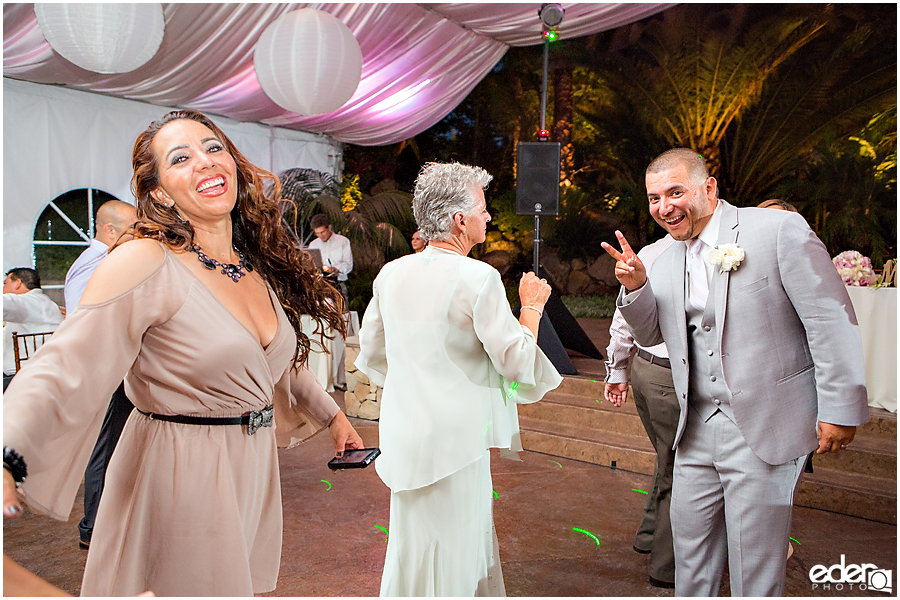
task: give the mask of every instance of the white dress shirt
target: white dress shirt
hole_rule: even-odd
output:
[[[71,266],[66,276],[64,290],[66,310],[69,315],[74,312],[85,290],[87,284],[92,274],[97,267],[108,254],[109,248],[106,244],[94,238],[90,245],[76,260]]]
[[[629,360],[641,346],[634,341],[632,334],[624,318],[617,308],[610,327],[610,341],[607,351],[607,359],[605,363],[607,372],[605,380],[606,383],[625,383],[629,381],[627,371]],[[676,241],[668,234],[657,241],[642,248],[637,255],[648,271],[655,260],[660,255]],[[665,343],[660,344],[644,349],[654,355],[663,358],[668,358],[668,353]]]
[[[323,267],[335,267],[338,271],[338,281],[345,282],[353,268],[353,260],[351,248],[349,240],[345,237],[334,232],[329,239],[325,242],[317,238],[309,244],[309,249],[317,249],[321,251]]]
[[[35,289],[23,294],[3,293],[3,334],[4,338],[3,365],[4,376],[15,373],[15,357],[12,339],[13,332],[24,333],[53,332],[63,320],[63,316],[59,309],[58,305],[45,295],[41,289]]]
[[[714,271],[714,267],[709,261],[709,255],[712,249],[715,248],[718,242],[719,231],[722,214],[722,202],[720,199],[712,216],[698,237],[698,239],[704,242],[704,246],[700,253],[702,259],[706,270],[707,278],[708,283],[711,279]],[[688,246],[688,253],[690,250],[690,242],[685,242]]]

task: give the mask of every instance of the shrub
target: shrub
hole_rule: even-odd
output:
[[[579,297],[565,296],[561,299],[574,318],[612,318],[616,307],[615,305],[616,296]]]

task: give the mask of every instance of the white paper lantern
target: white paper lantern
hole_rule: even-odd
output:
[[[268,26],[261,36],[254,53],[254,64],[258,80],[264,92],[277,104],[287,110],[307,116],[330,112],[341,107],[351,98],[359,84],[362,68],[362,55],[358,42],[345,24],[328,13],[310,8],[304,8],[286,13]]]
[[[74,64],[84,69],[103,74],[124,73],[132,71],[148,62],[158,51],[164,34],[164,21],[162,5],[157,3],[110,4],[48,3],[35,3],[34,9],[41,32],[54,50]]]

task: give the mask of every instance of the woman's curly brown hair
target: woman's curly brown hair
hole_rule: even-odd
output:
[[[132,230],[135,237],[156,239],[176,251],[187,252],[193,243],[194,230],[190,223],[182,218],[174,206],[168,207],[154,201],[151,192],[159,186],[158,163],[151,146],[156,134],[168,123],[181,119],[195,120],[213,131],[233,158],[237,167],[237,202],[231,213],[233,230],[233,243],[275,292],[297,336],[298,344],[294,356],[294,368],[307,362],[312,340],[301,329],[301,314],[309,314],[316,323],[313,334],[318,336],[321,345],[327,327],[346,336],[346,325],[343,316],[343,297],[317,271],[309,255],[301,252],[282,216],[279,204],[281,184],[273,174],[252,164],[234,145],[227,135],[202,113],[190,110],[179,110],[168,113],[161,119],[153,122],[138,137],[134,146],[132,160],[134,172],[131,185],[137,204],[137,221]],[[273,183],[267,194],[264,183],[267,179]]]

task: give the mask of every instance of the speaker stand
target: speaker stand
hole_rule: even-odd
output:
[[[554,328],[545,306],[544,314],[540,317],[538,333],[537,344],[561,375],[577,375],[578,373],[575,367],[571,361],[561,341]],[[521,307],[518,301],[513,309],[513,314],[518,319]]]
[[[560,373],[566,375],[578,375],[577,371],[567,353],[566,348],[598,360],[604,360],[604,356],[596,347],[562,301],[558,291],[554,285],[550,297],[546,303],[539,325],[538,345],[548,357]],[[513,314],[518,318],[521,307],[517,301],[513,309]]]

